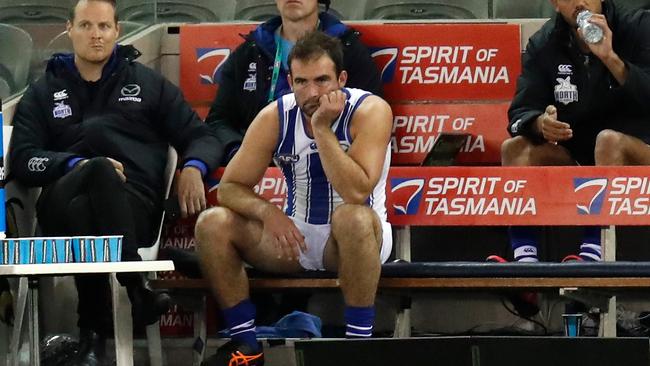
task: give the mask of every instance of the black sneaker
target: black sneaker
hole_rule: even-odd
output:
[[[258,342],[258,350],[253,350],[249,345],[232,341],[229,341],[217,350],[216,354],[212,356],[202,363],[201,366],[264,366],[264,357],[262,344]]]
[[[510,301],[514,308],[514,311],[522,317],[529,319],[539,313],[538,299],[538,295],[536,292],[526,291],[513,293],[510,292],[505,295],[509,302]],[[497,255],[491,255],[486,258],[486,262],[497,263],[505,263],[509,261]]]

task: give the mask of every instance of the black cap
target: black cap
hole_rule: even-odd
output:
[[[318,3],[326,5],[325,6],[326,11],[329,10],[331,0],[318,0]]]

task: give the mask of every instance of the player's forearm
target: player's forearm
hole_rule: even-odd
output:
[[[608,57],[603,58],[603,62],[608,69],[612,75],[617,81],[619,85],[624,85],[627,80],[628,75],[628,71],[626,67],[625,63],[616,53],[612,52]]]
[[[352,204],[364,204],[372,191],[374,186],[367,174],[358,163],[353,160],[340,146],[338,140],[331,130],[327,129],[320,130],[314,129],[314,135],[323,169],[330,183],[342,198],[344,202]]]
[[[249,187],[240,183],[228,182],[223,182],[219,184],[218,193],[218,197],[219,205],[230,209],[247,218],[260,221],[264,221],[265,217],[272,211],[280,210],[277,206],[264,199],[257,194]]]

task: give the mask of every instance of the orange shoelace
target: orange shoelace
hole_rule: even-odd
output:
[[[231,353],[231,358],[228,366],[248,366],[255,365],[252,362],[262,357],[263,354],[261,353],[254,355],[245,355],[239,351],[235,351],[237,352]]]

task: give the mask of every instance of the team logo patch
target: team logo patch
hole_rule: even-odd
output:
[[[567,105],[573,102],[577,102],[579,99],[579,95],[578,91],[577,86],[571,83],[571,76],[567,76],[566,78],[556,78],[558,85],[555,86],[554,90],[555,100],[560,103]]]
[[[396,72],[397,64],[397,58],[399,50],[395,47],[387,47],[385,48],[376,48],[371,50],[371,56],[376,64],[381,73],[381,79],[383,83],[390,83],[393,79]]]
[[[120,92],[121,96],[118,100],[120,102],[125,102],[129,101],[132,102],[141,103],[143,99],[139,97],[141,91],[141,87],[136,84],[130,84],[123,86]]]
[[[72,116],[72,110],[70,106],[64,103],[66,102],[62,101],[60,102],[55,103],[55,107],[53,109],[53,117],[59,119],[64,119],[68,117]]]
[[[231,52],[229,48],[196,48],[196,60],[199,67],[200,84],[216,84],[218,70],[228,58]]]
[[[573,65],[567,64],[561,64],[559,65],[558,66],[558,75],[572,75],[573,73]]]
[[[415,215],[419,212],[425,180],[422,178],[391,178],[391,192],[394,199],[393,207],[395,215]]]
[[[243,86],[243,90],[251,92],[256,90],[256,78],[257,74],[250,74],[246,80],[245,81]]]
[[[608,180],[607,178],[574,178],[574,192],[576,193],[577,211],[579,215],[600,215],[603,206]]]
[[[54,93],[53,96],[55,102],[58,101],[65,100],[69,98],[66,88],[62,90]]]
[[[49,158],[45,157],[33,157],[28,161],[27,166],[29,171],[34,172],[42,172],[46,170],[46,164],[49,160]]]

